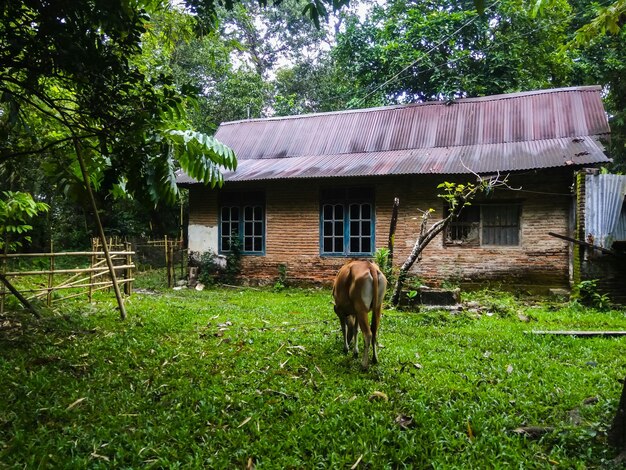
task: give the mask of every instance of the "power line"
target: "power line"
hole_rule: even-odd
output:
[[[438,43],[429,49],[426,53],[415,60],[381,84],[362,98],[357,101],[355,105],[357,107],[363,103],[368,98],[382,88],[396,80],[409,69],[428,57],[435,49],[461,31],[479,18],[476,15],[466,22],[455,31],[445,37]],[[550,23],[543,23],[538,27],[526,32],[515,35],[511,39],[516,40],[549,28],[554,25]],[[440,69],[465,59],[465,57],[457,57],[459,58],[449,60],[445,63],[438,66],[433,66],[422,70],[418,73],[424,73]],[[582,19],[585,15],[584,11],[583,12],[573,13],[562,19],[566,23],[576,19]],[[476,52],[486,52],[498,46],[500,43],[495,41],[488,45]],[[495,8],[501,0],[497,0],[494,4],[490,6],[487,10],[491,10]]]
[[[357,102],[358,106],[370,96],[375,93],[383,87],[395,80],[399,76],[422,60],[429,54],[438,47],[464,29],[465,27],[474,22],[480,17],[474,16],[467,21],[457,29],[457,30],[443,38],[440,42],[436,44],[427,51],[425,55],[418,58],[404,68],[389,79],[384,82]],[[487,9],[488,10],[492,9],[499,4],[501,0],[497,0],[496,2]]]

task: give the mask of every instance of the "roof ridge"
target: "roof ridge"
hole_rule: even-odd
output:
[[[351,109],[295,115],[248,119],[223,122],[219,127],[248,123],[289,120],[313,118],[314,117],[347,114],[365,113],[379,111],[390,111],[415,107],[432,106],[437,106],[478,102],[498,101],[536,95],[569,92],[598,92],[603,88],[599,85],[588,85],[584,86],[566,87],[546,89],[533,90],[476,97],[461,98],[449,101],[439,100],[383,106],[368,108]]]

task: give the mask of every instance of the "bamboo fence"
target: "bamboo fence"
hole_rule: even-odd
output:
[[[93,240],[92,245],[92,251],[54,252],[52,245],[49,253],[36,253],[8,254],[0,255],[0,268],[3,275],[7,278],[13,280],[26,277],[39,277],[37,282],[30,282],[31,287],[17,289],[29,300],[36,299],[45,300],[49,307],[55,302],[87,294],[88,299],[92,302],[93,293],[100,290],[109,289],[113,286],[104,253],[98,240]],[[111,239],[109,249],[118,283],[124,286],[124,293],[128,295],[132,294],[133,272],[134,264],[132,258],[134,254],[129,243]],[[18,260],[31,258],[47,259],[48,269],[8,271],[8,261],[13,259]],[[88,257],[90,267],[58,269],[56,261],[67,257]],[[0,313],[4,313],[5,297],[11,295],[2,283],[0,287]]]
[[[176,277],[175,268],[176,270],[176,256],[178,254],[180,271],[180,278],[185,277],[185,262],[187,251],[184,247],[182,238],[178,239],[164,236],[164,238],[143,240],[134,244],[134,248],[138,254],[143,253],[147,250],[162,250],[163,254],[164,265],[166,272],[168,287],[172,288]]]

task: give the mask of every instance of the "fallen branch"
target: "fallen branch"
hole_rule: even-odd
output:
[[[538,438],[545,434],[552,432],[554,429],[553,427],[531,426],[523,426],[525,427],[520,427],[513,430],[514,433],[525,436],[531,438]]]

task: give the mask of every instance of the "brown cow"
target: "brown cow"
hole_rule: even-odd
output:
[[[350,261],[339,270],[333,286],[334,309],[340,320],[344,344],[344,353],[348,352],[350,343],[354,339],[354,355],[358,357],[358,329],[362,330],[364,341],[364,349],[362,361],[363,369],[368,367],[370,343],[372,345],[373,355],[372,363],[377,363],[377,333],[379,329],[382,305],[387,285],[387,280],[376,264],[369,261]],[[368,322],[368,311],[372,311],[371,328]]]

